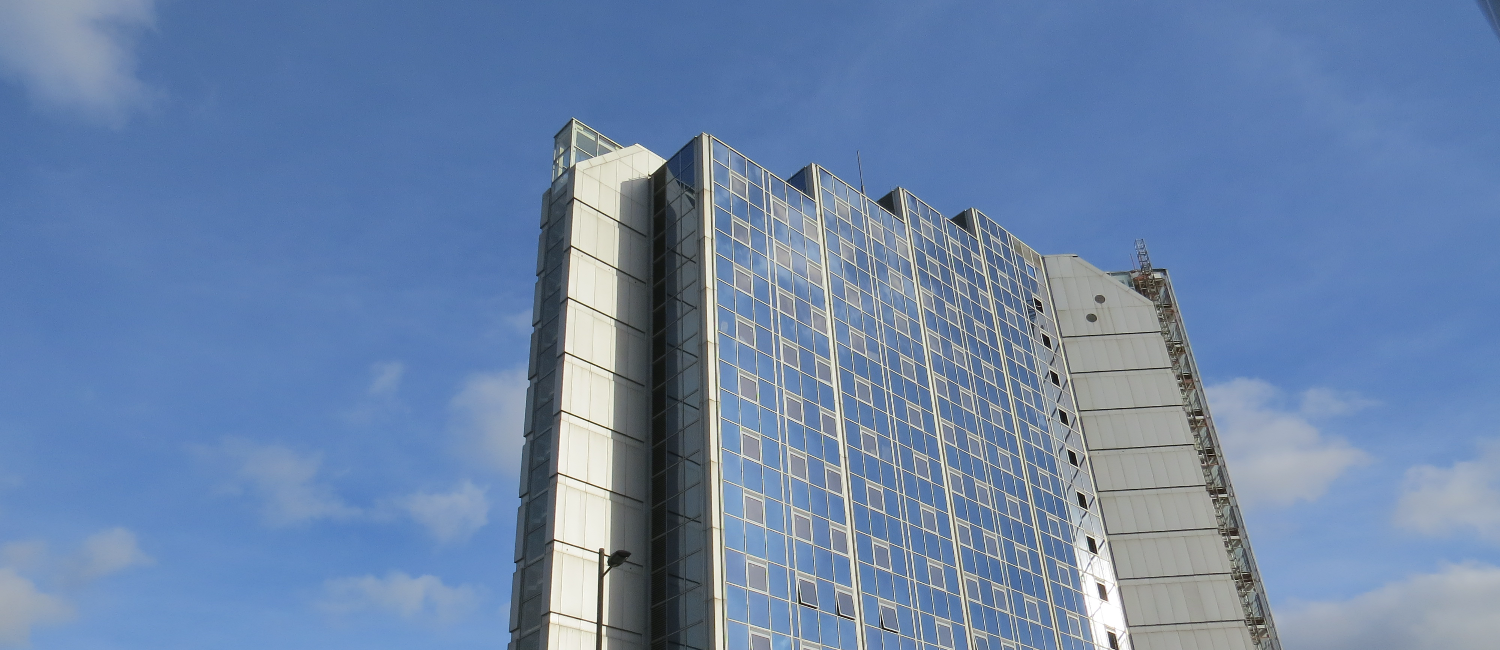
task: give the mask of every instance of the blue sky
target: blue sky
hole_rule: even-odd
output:
[[[1044,2],[575,3],[132,0],[0,0],[0,648],[495,648],[504,642],[538,198],[548,180],[550,135],[574,115],[616,139],[670,154],[699,131],[713,132],[785,176],[815,160],[852,179],[858,149],[872,194],[900,184],[949,213],[977,206],[1044,253],[1078,253],[1102,267],[1123,267],[1138,236],[1174,275],[1287,649],[1488,648],[1500,572],[1500,433],[1493,417],[1498,217],[1500,213],[1500,43],[1472,0],[1414,3],[1374,0],[1088,4]]]

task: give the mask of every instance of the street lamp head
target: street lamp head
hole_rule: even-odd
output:
[[[608,557],[607,564],[610,567],[617,567],[624,563],[631,555],[631,552],[626,550],[617,550]]]

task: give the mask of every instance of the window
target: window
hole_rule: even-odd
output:
[[[736,268],[734,272],[734,282],[737,289],[749,294],[754,294],[753,287],[753,278],[749,272]],[[745,239],[748,239],[748,234]]]
[[[1044,307],[1043,303],[1041,299],[1037,297],[1032,297],[1032,301],[1033,305],[1038,312],[1044,312]]]
[[[753,348],[756,344],[756,337],[755,326],[750,321],[741,319],[738,323],[735,334],[737,339],[741,342]]]
[[[871,432],[867,430],[862,432],[861,437],[861,442],[863,450],[870,455],[879,455],[879,442],[877,437]]]
[[[1061,386],[1060,376],[1054,371],[1048,371],[1049,379],[1054,385]]]
[[[933,564],[929,564],[929,583],[933,586],[940,588],[946,589],[946,583],[943,569],[941,565]]]
[[[796,347],[783,342],[782,351],[782,358],[783,362],[793,367],[799,367],[799,349]]]
[[[914,456],[914,473],[923,478],[931,479],[930,465],[926,459],[919,456]]]
[[[807,267],[807,274],[809,281],[816,285],[823,285],[823,274],[821,268],[815,264],[809,263]]]
[[[855,619],[855,600],[852,593],[839,590],[836,594],[836,614],[842,617],[851,619]]]
[[[765,521],[765,512],[764,503],[758,498],[746,495],[745,498],[744,511],[746,520],[759,524],[764,525]]]
[[[778,245],[775,248],[775,258],[777,263],[786,267],[791,267],[791,253],[789,249]]]
[[[797,478],[804,480],[809,479],[807,460],[801,456],[793,454],[789,456],[789,468],[792,475]]]
[[[1088,499],[1086,495],[1081,492],[1075,492],[1075,494],[1078,504],[1081,508],[1088,509]]]
[[[788,417],[794,421],[802,421],[804,418],[803,409],[803,405],[801,401],[791,396],[787,396],[786,401],[786,407],[785,411]]]
[[[885,508],[883,494],[883,489],[875,486],[869,486],[868,491],[868,503],[871,508],[883,511]]]
[[[794,514],[793,519],[793,532],[796,537],[805,541],[812,541],[812,523],[809,517],[799,514]]]
[[[751,633],[750,638],[750,650],[771,650],[771,641],[770,637],[761,634]]]
[[[739,391],[742,396],[752,401],[758,401],[758,384],[757,380],[753,375],[743,374],[739,378]]]
[[[1049,350],[1052,349],[1052,341],[1049,335],[1043,334],[1041,337],[1044,347],[1048,348]]]
[[[876,543],[873,547],[873,556],[874,564],[878,567],[889,570],[891,569],[891,557],[890,550],[886,545]]]
[[[1098,553],[1098,545],[1096,539],[1092,537],[1086,537],[1086,542],[1089,552],[1096,554]]]
[[[1114,632],[1107,632],[1107,639],[1109,647],[1113,650],[1119,650],[1119,642],[1117,634]]]
[[[953,635],[951,626],[945,623],[939,623],[937,626],[937,637],[938,645],[942,647],[949,648],[953,648]]]
[[[829,491],[836,493],[842,493],[842,478],[840,473],[835,469],[829,468],[827,471],[826,484]]]
[[[832,383],[832,375],[831,366],[825,361],[820,360],[816,362],[816,371],[818,379]]]
[[[934,532],[938,532],[938,519],[935,511],[925,508],[921,508],[921,524],[924,529]]]
[[[957,444],[956,431],[955,427],[951,424],[947,423],[943,423],[941,428],[944,440],[950,444]]]
[[[762,442],[760,438],[752,435],[746,434],[742,436],[741,447],[741,452],[744,457],[758,462],[762,462]]]
[[[834,551],[847,554],[848,550],[847,541],[847,535],[845,531],[834,526],[830,531],[830,546]]]
[[[856,379],[855,386],[855,395],[858,400],[868,403],[872,402],[872,388],[871,383],[862,379]]]
[[[799,604],[811,607],[815,609],[818,608],[817,586],[814,581],[808,579],[798,578],[798,585],[797,594]]]
[[[751,562],[747,564],[747,583],[750,588],[762,591],[769,591],[768,568],[763,565]]]
[[[880,603],[880,627],[885,630],[894,632],[899,631],[898,616],[897,609],[892,605]]]
[[[1059,419],[1062,423],[1066,425],[1070,424],[1070,415],[1065,411],[1061,409],[1057,409],[1057,415]]]
[[[1067,452],[1069,463],[1074,466],[1080,466],[1080,461],[1078,456],[1075,451],[1070,449]]]
[[[1099,596],[1101,600],[1105,601],[1109,601],[1108,594],[1108,588],[1102,583],[1096,583],[1096,588]]]

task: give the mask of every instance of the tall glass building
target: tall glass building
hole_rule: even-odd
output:
[[[976,209],[946,217],[904,188],[875,199],[814,163],[783,180],[711,135],[700,135],[666,160],[638,145],[623,146],[573,120],[556,136],[552,185],[543,194],[524,468],[512,608],[512,650],[587,650],[601,621],[609,650],[1078,650],[1095,648],[1274,650],[1280,649],[1167,275],[1141,254],[1138,268],[1110,275],[1073,256],[1041,256]],[[610,572],[598,602],[601,551],[632,551],[629,561]]]

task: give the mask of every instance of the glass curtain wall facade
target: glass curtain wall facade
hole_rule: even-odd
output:
[[[649,496],[642,511],[650,548],[633,549],[651,577],[630,606],[649,611],[639,637],[610,635],[609,645],[702,650],[1076,650],[1132,647],[1122,599],[1043,258],[976,209],[948,218],[899,187],[877,201],[815,164],[783,180],[712,136],[698,136],[651,174],[649,393]],[[526,553],[519,552],[513,632],[520,650],[576,646],[544,623],[562,613],[526,610],[532,584],[559,589],[559,578],[531,575]],[[524,548],[546,528],[528,500],[520,515]],[[631,152],[590,130],[599,165]],[[528,439],[529,467],[561,466],[541,452],[536,437]],[[534,347],[556,346],[553,332],[539,327]],[[552,398],[534,387],[532,401]],[[538,294],[552,286],[544,272]],[[533,492],[548,483],[532,476]]]

